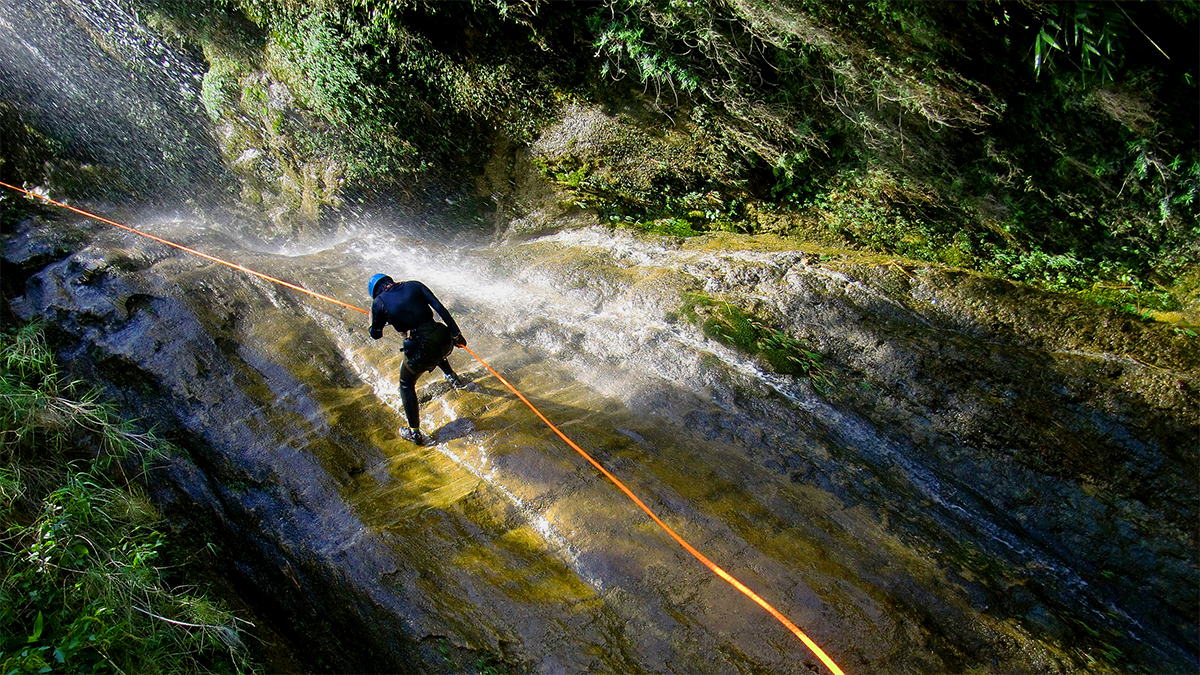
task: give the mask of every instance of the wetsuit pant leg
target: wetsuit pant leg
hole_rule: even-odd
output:
[[[406,359],[401,368],[399,387],[400,393],[409,427],[416,428],[420,427],[418,398],[415,392],[415,386],[421,374],[411,369]]]
[[[415,329],[412,334],[418,347],[413,352],[417,359],[411,362],[407,352],[401,367],[400,382],[400,392],[406,415],[410,428],[419,428],[419,407],[415,386],[419,378],[423,373],[431,371],[435,367],[431,360],[441,356],[440,362],[436,364],[445,374],[454,374],[448,359],[454,348],[448,329],[443,325],[432,320]]]
[[[441,328],[436,337],[436,347],[443,357],[437,365],[446,376],[456,376],[448,360],[449,355],[454,351],[454,345],[447,329]]]

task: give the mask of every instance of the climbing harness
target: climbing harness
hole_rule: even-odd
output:
[[[800,629],[769,603],[698,551],[665,523],[639,498],[622,482],[606,469],[588,453],[575,443],[547,418],[519,391],[477,354],[464,345],[458,345],[473,357],[533,411],[535,415],[574,450],[599,471],[682,547],[716,575],[724,580],[764,609],[806,645],[826,666],[835,675],[844,675],[844,671],[813,641]],[[215,257],[141,231],[9,184],[0,181],[0,185],[90,218],[148,238],[155,241],[284,286],[358,312],[369,315],[369,311],[233,263]],[[371,291],[376,280],[372,278]]]

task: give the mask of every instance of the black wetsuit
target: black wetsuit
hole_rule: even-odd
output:
[[[411,280],[393,284],[377,295],[372,304],[370,336],[375,339],[381,339],[384,325],[389,324],[406,336],[399,385],[408,423],[411,428],[419,428],[419,410],[415,386],[420,375],[438,366],[446,375],[455,375],[447,359],[457,341],[461,339],[461,332],[449,312],[427,287],[419,281]],[[432,318],[434,310],[445,323],[439,323]]]

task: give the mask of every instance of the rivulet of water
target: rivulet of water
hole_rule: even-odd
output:
[[[133,188],[153,200],[185,202],[229,179],[206,129],[200,95],[205,66],[183,51],[172,47],[147,25],[133,3],[119,0],[21,0],[0,3],[0,83],[6,100],[58,145],[59,165],[73,161],[102,171],[59,172],[56,179],[61,189],[118,195]]]

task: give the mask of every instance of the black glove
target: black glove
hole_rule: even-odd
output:
[[[452,340],[453,344],[459,347],[465,347],[467,343],[466,339],[460,334],[453,336]]]

